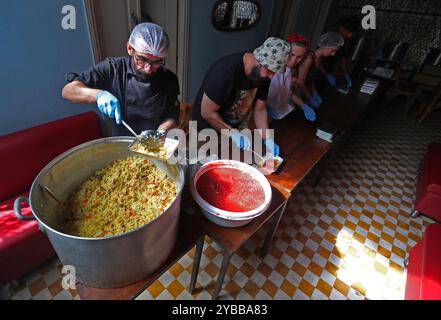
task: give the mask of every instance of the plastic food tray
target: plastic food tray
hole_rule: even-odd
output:
[[[276,166],[275,164],[274,168],[270,168],[262,166],[262,164],[258,164],[252,165],[263,174],[265,175],[269,175],[275,173],[280,167],[284,161],[284,159],[278,156],[277,157],[271,156],[265,156],[264,159],[269,160],[274,159],[275,162],[276,160]]]
[[[163,146],[159,148],[155,149],[148,149],[144,148],[139,140],[134,140],[129,146],[129,150],[134,153],[163,161],[167,161],[173,155],[179,144],[179,140],[166,138]]]

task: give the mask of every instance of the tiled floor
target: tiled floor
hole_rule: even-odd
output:
[[[430,219],[424,218],[410,219],[413,205],[418,164],[424,153],[428,143],[434,141],[441,142],[441,132],[439,124],[426,124],[417,127],[411,118],[404,118],[398,111],[399,105],[369,117],[363,125],[357,128],[348,146],[338,152],[317,187],[312,187],[313,173],[296,191],[287,207],[267,257],[260,259],[259,248],[265,234],[263,229],[250,239],[233,258],[225,280],[220,299],[403,299],[406,277],[403,261],[410,249],[421,237]],[[189,284],[194,251],[185,256],[137,299],[210,299],[221,262],[220,248],[207,238],[202,258],[196,293],[191,296],[186,289]],[[25,278],[24,285],[16,290],[13,299],[79,299],[75,290],[63,290],[61,286],[59,261],[55,258]]]

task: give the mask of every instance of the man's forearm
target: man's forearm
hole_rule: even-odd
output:
[[[233,127],[226,123],[219,113],[220,106],[213,101],[204,93],[201,103],[201,117],[210,124],[211,127],[219,131],[223,129],[227,129],[231,130]]]
[[[295,94],[293,94],[292,93],[291,98],[294,102],[296,105],[300,106],[300,107],[304,105],[305,103],[302,98]]]
[[[254,118],[255,124],[257,129],[261,129],[262,131],[262,137],[265,141],[266,137],[267,139],[266,132],[268,128],[268,116],[266,108],[266,104],[265,103],[265,107],[256,107],[254,111]]]
[[[213,128],[220,132],[223,129],[227,129],[231,130],[232,128],[232,126],[231,126],[225,122],[218,112],[212,112],[207,116],[206,114],[205,118],[203,115],[203,117],[210,125]]]
[[[90,88],[85,85],[79,81],[74,81],[64,86],[62,93],[62,97],[74,103],[82,103],[86,104],[91,103],[96,103],[96,95],[104,90]]]
[[[158,128],[158,130],[163,130],[168,131],[172,129],[176,128],[177,124],[176,120],[171,118],[169,118],[162,122],[162,123]]]

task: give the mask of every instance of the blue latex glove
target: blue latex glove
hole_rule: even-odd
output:
[[[314,97],[313,95],[307,102],[307,104],[311,105],[313,108],[318,109],[320,106],[320,104]]]
[[[244,150],[250,150],[251,146],[251,145],[250,141],[248,137],[236,131],[231,134],[231,136],[230,136],[233,142],[239,149]]]
[[[330,86],[332,87],[336,87],[336,79],[332,74],[328,73],[327,75],[326,73],[326,77],[328,81]]]
[[[301,107],[304,113],[306,119],[310,121],[315,121],[316,119],[316,114],[313,108],[312,108],[307,104],[306,103]]]
[[[121,114],[121,110],[119,102],[117,98],[109,92],[107,91],[102,91],[102,92],[96,95],[97,103],[97,105],[101,113],[107,116],[112,119],[115,118],[117,124],[120,124],[122,119]]]
[[[267,152],[272,154],[277,157],[279,155],[280,151],[280,149],[278,145],[270,138],[269,138],[264,141],[264,142],[267,149]]]
[[[347,89],[351,89],[352,87],[352,80],[350,76],[348,75],[350,74],[345,74],[345,79],[347,83]]]
[[[321,97],[318,93],[319,92],[315,91],[312,94],[312,96],[320,105],[323,101]]]

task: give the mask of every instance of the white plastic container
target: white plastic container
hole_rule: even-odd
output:
[[[272,193],[271,187],[268,181],[264,175],[256,169],[251,166],[241,162],[232,160],[214,160],[216,161],[211,161],[201,166],[191,179],[191,190],[193,197],[200,207],[204,215],[212,222],[225,227],[240,227],[250,222],[255,218],[264,213],[271,203]],[[203,199],[199,194],[196,187],[198,179],[205,173],[216,168],[229,168],[236,169],[249,174],[260,183],[264,191],[265,198],[263,203],[259,207],[249,211],[241,212],[232,212],[220,209],[212,205]]]

